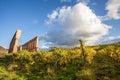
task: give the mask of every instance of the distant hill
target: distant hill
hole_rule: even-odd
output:
[[[8,50],[4,48],[1,46],[0,47],[0,57],[3,57],[5,53],[7,53]]]

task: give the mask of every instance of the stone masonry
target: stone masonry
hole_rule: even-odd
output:
[[[19,45],[19,39],[21,35],[21,30],[17,30],[14,35],[10,43],[9,50],[8,52],[11,53],[15,53],[19,51],[20,50],[27,50],[31,52],[39,51],[38,50],[39,48],[38,47],[39,37],[38,36],[32,39],[26,43],[20,46]]]
[[[34,38],[23,45],[22,46],[22,50],[27,50],[31,52],[39,51],[38,50],[38,45],[39,37],[38,36]]]
[[[9,50],[8,52],[11,53],[16,53],[19,49],[18,50],[19,44],[19,39],[21,35],[21,30],[17,30],[14,35],[10,43]]]

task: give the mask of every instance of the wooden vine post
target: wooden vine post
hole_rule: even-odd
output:
[[[85,52],[85,48],[84,41],[80,39],[79,42],[80,40],[80,45],[82,52],[82,57],[84,62],[84,66],[86,63],[86,59],[85,54],[86,56]]]

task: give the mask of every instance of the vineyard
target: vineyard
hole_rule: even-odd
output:
[[[0,63],[0,80],[120,80],[120,43],[113,43],[115,44],[104,45],[90,46],[86,46],[78,48],[64,49],[65,48],[54,47],[49,51],[45,51],[31,52],[25,51],[27,50],[20,51],[14,54],[5,54],[5,60],[1,60]]]

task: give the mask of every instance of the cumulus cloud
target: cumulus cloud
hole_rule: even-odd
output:
[[[120,19],[120,0],[108,0],[107,4],[106,5],[106,10],[108,10],[108,11],[107,15],[111,18],[116,19]]]
[[[106,4],[106,10],[108,11],[106,15],[101,18],[104,20],[116,19],[114,20],[120,19],[120,0],[108,0],[108,2]]]
[[[48,32],[42,36],[40,37],[43,39],[47,42],[50,42],[54,44],[55,45],[63,47],[74,47],[79,45],[79,41],[77,40],[82,39],[86,42],[86,44],[90,45],[95,43],[97,41],[103,36],[106,35],[111,27],[103,23],[102,22],[89,7],[82,3],[79,3],[77,4],[72,7],[71,6],[65,7],[65,6],[61,8],[58,10],[56,10],[57,16],[56,15],[54,19],[56,19],[58,24],[57,26],[59,26],[63,29],[61,30],[57,30],[53,29]],[[53,12],[50,16],[51,16],[55,13]],[[50,20],[52,19],[48,17]]]
[[[47,17],[50,19],[47,21],[46,22],[47,25],[52,25],[52,24],[55,20],[58,15],[58,12],[54,10],[51,15],[49,13]]]

